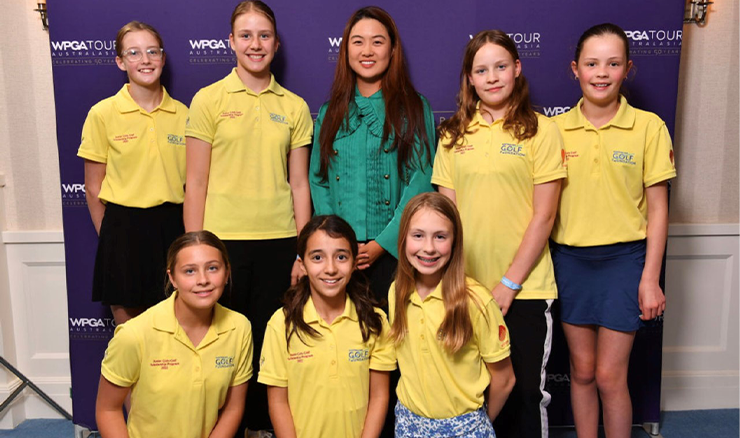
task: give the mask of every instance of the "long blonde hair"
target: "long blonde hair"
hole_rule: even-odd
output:
[[[450,221],[453,226],[452,239],[452,253],[449,261],[444,268],[442,279],[442,296],[445,309],[445,317],[437,332],[438,338],[442,340],[443,346],[448,353],[453,354],[460,350],[473,337],[473,327],[470,317],[468,304],[470,298],[480,310],[482,305],[467,286],[464,270],[463,241],[463,233],[461,220],[455,204],[448,198],[440,193],[428,192],[416,196],[407,203],[401,219],[398,243],[399,262],[395,282],[395,304],[394,319],[390,334],[395,343],[402,343],[407,332],[407,307],[411,295],[416,288],[415,283],[416,272],[406,256],[405,251],[411,220],[415,214],[424,209],[429,209],[438,213]]]

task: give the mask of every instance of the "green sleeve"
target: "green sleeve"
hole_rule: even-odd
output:
[[[397,243],[401,216],[406,205],[411,198],[421,193],[435,191],[431,185],[432,165],[434,155],[436,140],[436,132],[433,112],[428,102],[422,95],[421,97],[424,107],[424,113],[425,127],[430,147],[431,156],[427,156],[426,148],[422,148],[421,156],[419,162],[410,171],[410,176],[408,185],[404,187],[400,201],[395,209],[394,216],[386,227],[375,239],[380,246],[395,257],[398,258]]]
[[[332,208],[331,198],[328,180],[322,180],[318,173],[320,168],[320,143],[319,143],[321,124],[327,108],[326,102],[321,108],[317,117],[314,129],[313,144],[311,154],[309,170],[309,180],[312,200],[315,212],[315,215],[335,214]]]

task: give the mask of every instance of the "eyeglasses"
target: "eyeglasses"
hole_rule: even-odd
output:
[[[162,58],[164,54],[164,48],[149,48],[144,51],[137,49],[130,49],[122,52],[122,56],[128,60],[133,62],[141,60],[145,51],[149,59],[158,60]]]

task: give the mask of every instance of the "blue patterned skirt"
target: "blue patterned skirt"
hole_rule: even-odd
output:
[[[496,438],[495,432],[486,411],[483,407],[473,412],[450,418],[442,419],[432,419],[416,415],[407,408],[399,401],[395,407],[395,437],[401,438]]]

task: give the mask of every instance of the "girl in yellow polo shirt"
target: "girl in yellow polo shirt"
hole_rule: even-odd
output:
[[[392,327],[390,336],[395,342],[401,376],[397,389],[395,437],[444,437],[491,438],[495,436],[491,422],[497,417],[513,386],[515,380],[509,356],[510,350],[508,331],[501,312],[489,291],[464,273],[463,229],[461,219],[453,202],[441,194],[432,192],[419,195],[410,200],[402,215],[399,236],[399,264],[395,282],[392,286],[388,297]]]
[[[606,23],[587,29],[579,39],[571,66],[584,96],[570,111],[555,118],[564,138],[569,176],[563,191],[557,219],[553,232],[553,258],[561,303],[563,328],[570,350],[571,378],[571,398],[576,429],[579,437],[596,438],[598,430],[600,399],[606,434],[611,437],[629,437],[632,423],[632,407],[627,384],[628,364],[634,338],[643,321],[651,320],[662,314],[666,300],[659,284],[662,261],[667,237],[668,216],[667,180],[676,176],[671,140],[665,123],[655,114],[633,108],[619,92],[633,64],[629,57],[629,41],[621,27]]]
[[[152,26],[134,20],[122,27],[116,38],[117,66],[126,72],[129,80],[116,95],[99,102],[90,110],[84,125],[78,155],[85,159],[85,182],[87,203],[95,230],[99,235],[93,282],[93,300],[110,306],[116,323],[120,324],[165,298],[161,288],[167,250],[174,239],[183,233],[182,215],[185,175],[185,151],[184,136],[187,107],[169,96],[159,80],[166,60],[161,36]]]
[[[494,426],[499,437],[542,438],[548,434],[547,412],[550,396],[545,390],[545,367],[549,358],[552,335],[551,305],[557,294],[548,244],[548,237],[554,222],[561,182],[567,173],[563,163],[562,139],[555,123],[534,111],[530,104],[528,87],[515,45],[504,32],[493,30],[478,33],[467,44],[463,61],[457,112],[440,126],[440,146],[437,153],[432,181],[440,191],[456,202],[466,231],[465,252],[466,274],[481,282],[492,294],[502,311],[511,334],[511,358],[517,382]]]
[[[248,381],[252,374],[252,341],[250,323],[245,317],[217,304],[229,280],[230,266],[225,246],[215,235],[206,231],[188,233],[178,238],[168,250],[167,271],[171,288],[176,289],[169,298],[124,324],[118,325],[103,359],[96,404],[96,421],[102,436],[139,438],[160,437],[196,438],[233,437],[241,421]],[[128,420],[124,420],[123,403],[129,393],[131,401]]]
[[[266,325],[271,314],[280,307],[281,297],[300,273],[295,253],[296,237],[311,215],[310,191],[307,177],[309,152],[313,126],[308,106],[303,99],[279,85],[270,71],[270,65],[280,45],[273,11],[261,0],[240,2],[232,12],[230,42],[238,64],[225,78],[200,90],[193,99],[186,131],[187,157],[187,180],[184,208],[184,221],[186,231],[205,229],[212,231],[225,242],[233,261],[233,294],[221,300],[225,305],[246,315],[254,326],[256,347],[260,349]],[[247,402],[248,424],[251,430],[270,429],[265,387],[254,382]]]
[[[389,397],[389,371],[396,369],[395,351],[388,337],[389,329],[385,313],[376,306],[365,277],[357,271],[358,243],[354,232],[347,222],[335,215],[313,217],[303,229],[298,240],[299,263],[305,276],[285,294],[284,307],[273,314],[268,325],[260,362],[259,382],[269,385],[268,392],[270,414],[277,437],[296,438],[342,437],[349,438],[377,438],[382,430]]]

